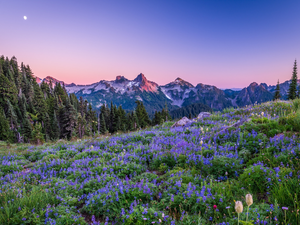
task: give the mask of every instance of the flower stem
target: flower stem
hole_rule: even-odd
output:
[[[238,214],[238,225],[239,225],[239,212]]]
[[[285,212],[285,224],[287,224],[286,221],[286,210],[284,210]]]
[[[248,222],[248,215],[249,205],[247,208],[247,217],[246,222]]]

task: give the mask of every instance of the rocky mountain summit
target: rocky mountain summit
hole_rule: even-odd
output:
[[[225,89],[225,90],[220,89],[215,86],[200,83],[195,86],[179,77],[173,81],[165,85],[159,85],[153,81],[149,81],[142,72],[135,79],[130,80],[121,75],[117,76],[115,80],[109,81],[104,80],[88,85],[77,85],[73,83],[67,84],[54,78],[49,76],[44,79],[36,78],[39,83],[43,81],[54,83],[59,82],[64,85],[68,93],[74,93],[77,97],[81,96],[92,104],[94,108],[100,108],[102,104],[113,102],[118,105],[122,105],[125,110],[133,110],[136,100],[142,101],[150,114],[155,112],[156,110],[160,110],[167,105],[170,111],[196,103],[204,104],[215,110],[221,110],[227,107],[242,107],[246,105],[250,105],[256,103],[260,103],[272,100],[275,92],[275,85],[268,85],[264,83],[259,84],[255,82],[240,90]],[[282,99],[286,99],[290,81],[286,81],[280,84]]]

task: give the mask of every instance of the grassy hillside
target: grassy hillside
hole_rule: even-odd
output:
[[[144,130],[138,132],[71,142],[61,142],[54,144],[46,144],[42,146],[16,145],[6,146],[3,142],[0,151],[0,224],[238,224],[239,216],[239,224],[299,224],[300,174],[300,143],[299,139],[300,123],[300,100],[292,102],[270,102],[260,105],[237,109],[228,109],[185,127],[171,128],[172,122]],[[253,195],[253,204],[249,206],[247,223],[247,205],[245,199],[246,194]],[[234,208],[237,201],[242,201],[243,211],[238,215]],[[237,127],[237,121],[243,125]]]

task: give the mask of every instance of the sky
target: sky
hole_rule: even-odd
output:
[[[0,55],[10,58],[15,55],[19,63],[23,62],[29,65],[36,76],[43,78],[50,76],[68,83],[89,84],[104,80],[114,80],[118,74],[133,80],[139,73],[143,73],[148,80],[164,85],[179,77],[195,85],[199,83],[214,85],[220,88],[242,88],[248,86],[251,82],[264,83],[271,85],[276,84],[278,79],[283,82],[291,78],[294,60],[300,58],[300,0],[294,0],[108,0],[53,0],[49,1],[33,0],[0,0],[0,19],[1,23],[0,42]],[[26,21],[23,16],[28,16]]]

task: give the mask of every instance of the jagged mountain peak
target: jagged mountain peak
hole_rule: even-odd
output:
[[[175,80],[175,82],[178,82],[185,81],[179,77],[178,76]]]
[[[141,73],[133,80],[136,82],[143,82],[144,80],[144,82],[148,81],[144,74],[142,73]]]
[[[123,76],[119,75],[117,76],[116,77],[115,83],[116,82],[117,83],[121,83],[129,80]]]
[[[251,87],[258,86],[258,83],[254,82],[252,82],[249,86]]]
[[[51,80],[53,86],[54,85],[57,83],[59,83],[63,85],[63,84],[67,85],[62,81],[60,81],[55,78],[51,77],[52,76],[48,76],[42,80],[45,81],[43,82],[50,83]]]
[[[264,83],[259,84],[255,82],[253,82],[248,86],[238,91],[224,91],[214,86],[200,83],[195,86],[179,77],[178,77],[173,81],[163,86],[160,86],[154,82],[148,80],[144,74],[140,72],[134,80],[129,80],[123,76],[118,75],[115,80],[108,81],[104,80],[88,85],[77,85],[73,83],[65,86],[69,94],[70,93],[75,93],[77,97],[82,96],[90,101],[94,108],[99,108],[103,104],[112,101],[126,106],[128,110],[132,109],[135,100],[138,99],[150,108],[154,110],[164,106],[167,101],[170,107],[179,107],[186,106],[193,103],[198,102],[209,105],[213,109],[221,110],[227,107],[234,107],[247,105],[272,100],[275,86],[269,86]],[[284,99],[285,97],[289,86],[287,81],[281,84],[281,93]],[[57,81],[63,84],[63,82],[49,76],[42,80],[46,82],[52,81],[54,86]]]
[[[154,92],[158,91],[157,90],[158,84],[157,84],[154,82],[147,80],[147,79],[143,73],[141,73],[132,81],[138,83],[139,88],[143,91]]]
[[[190,83],[186,81],[179,77],[177,78],[172,82],[169,83],[164,86],[165,87],[167,88],[177,86],[175,85],[179,85],[182,88],[193,88],[194,86]]]
[[[176,78],[174,82],[177,84],[181,85],[182,86],[195,87],[193,85],[179,77],[177,78]]]

